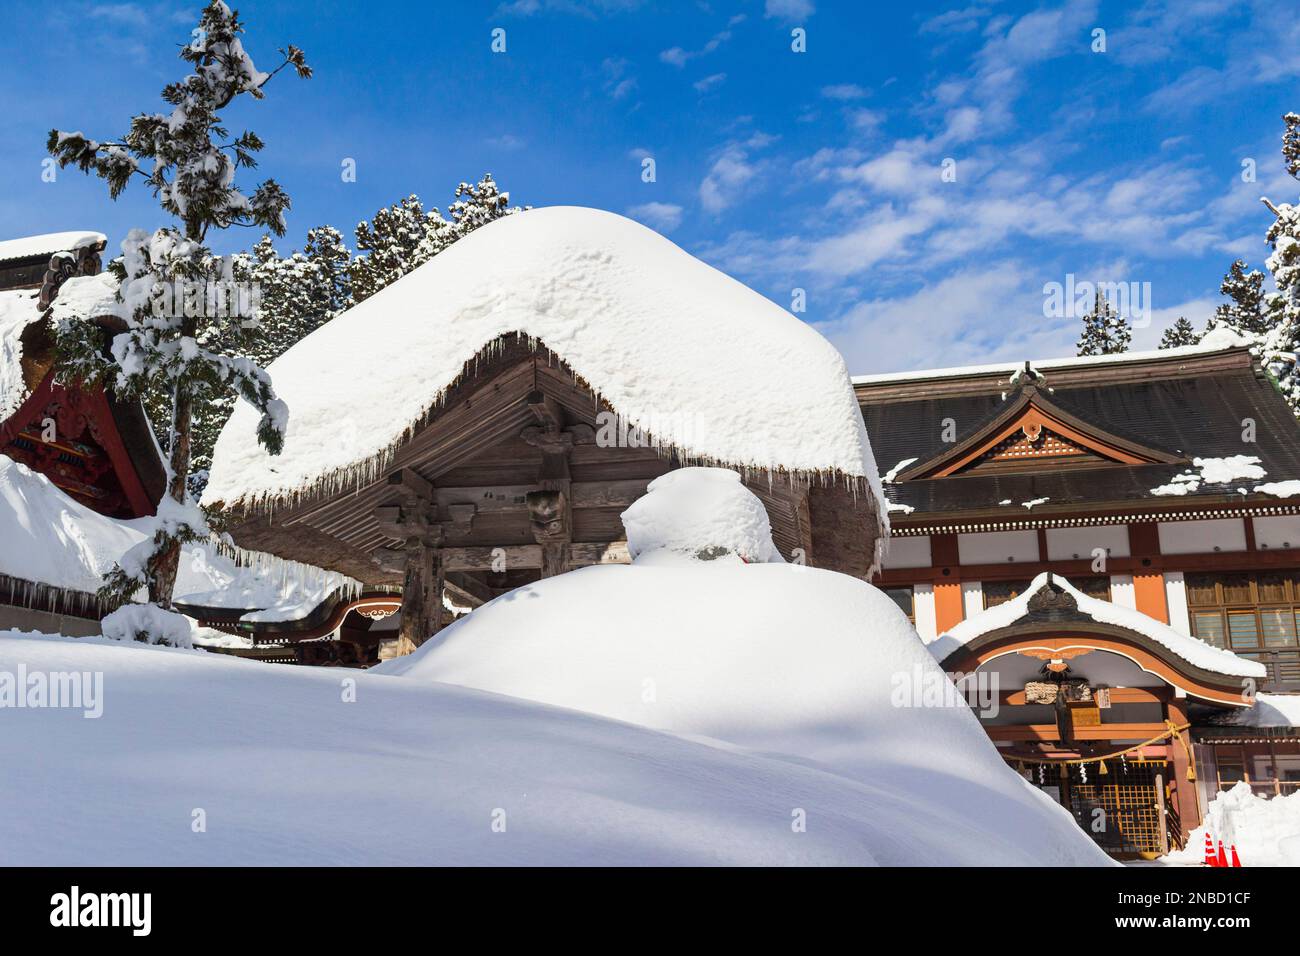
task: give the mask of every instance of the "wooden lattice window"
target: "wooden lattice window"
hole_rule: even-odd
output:
[[[1300,572],[1254,572],[1230,574],[1186,574],[1185,583],[1193,634],[1211,644],[1236,650],[1256,650],[1274,648],[1295,648],[1300,645]]]

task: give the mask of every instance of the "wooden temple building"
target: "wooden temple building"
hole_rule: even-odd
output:
[[[119,401],[103,389],[83,390],[60,381],[55,360],[52,330],[44,318],[62,283],[72,277],[98,274],[106,237],[96,233],[61,233],[0,242],[0,348],[16,358],[11,382],[7,379],[0,403],[0,453],[44,476],[73,500],[106,517],[126,520],[152,515],[165,487],[165,472],[145,413],[137,401]],[[104,610],[93,593],[61,587],[17,574],[0,572],[0,626],[58,631],[75,634],[98,633],[98,620]]]
[[[1187,837],[1215,793],[1245,779],[1260,793],[1288,793],[1300,788],[1300,729],[1281,717],[1273,727],[1255,727],[1256,702],[1300,692],[1300,469],[1300,425],[1247,348],[1189,349],[1041,363],[860,377],[854,383],[885,483],[891,521],[890,547],[877,581],[904,610],[947,670],[995,682],[1001,706],[980,718],[1007,761],[1063,803],[1104,847],[1117,854],[1154,853]],[[1112,823],[1101,833],[1092,825],[1099,807]]]

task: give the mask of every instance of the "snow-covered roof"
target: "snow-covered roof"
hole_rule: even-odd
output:
[[[1260,693],[1255,696],[1254,706],[1229,712],[1223,715],[1216,723],[1226,725],[1257,728],[1272,727],[1300,727],[1300,694],[1270,694]]]
[[[0,574],[42,586],[93,594],[103,582],[103,576],[128,550],[154,534],[154,518],[115,519],[100,514],[69,497],[48,478],[0,454]],[[303,618],[335,591],[360,592],[360,585],[344,575],[258,553],[245,553],[242,566],[207,544],[191,544],[180,562],[175,600],[191,606],[248,609],[245,621],[282,621]]]
[[[107,242],[106,236],[102,233],[90,231],[66,231],[18,238],[0,241],[0,262],[70,251],[88,246],[98,246]]]
[[[37,307],[37,292],[30,290],[0,291],[0,423],[13,414],[27,397],[28,392],[23,373],[21,335],[28,325],[42,317]]]
[[[1212,334],[1198,344],[1167,349],[1089,356],[1031,360],[1031,368],[1036,371],[1129,363],[1171,358],[1199,356],[1247,347],[1251,342],[1224,329],[1224,334]],[[920,380],[1000,374],[1010,377],[1024,370],[1024,360],[1011,362],[858,375],[852,377],[853,385],[867,385]]]
[[[1184,634],[1140,612],[1083,594],[1058,575],[1051,575],[1051,584],[1068,592],[1075,601],[1079,612],[1099,623],[1110,624],[1136,632],[1159,644],[1189,664],[1210,672],[1236,677],[1264,678],[1267,672],[1263,665]],[[1010,625],[1028,613],[1028,606],[1034,595],[1049,585],[1049,571],[1036,577],[1027,589],[1015,598],[966,619],[927,643],[931,651],[940,662],[979,637]]]
[[[686,457],[740,467],[849,476],[867,480],[885,512],[876,466],[843,359],[816,331],[758,293],[698,260],[647,227],[607,211],[554,206],[505,217],[475,231],[417,269],[300,341],[269,367],[276,391],[290,409],[283,454],[271,457],[256,442],[256,413],[241,403],[220,436],[204,501],[252,504],[285,498],[379,467],[477,357],[508,333],[524,333],[552,351],[626,419]]]

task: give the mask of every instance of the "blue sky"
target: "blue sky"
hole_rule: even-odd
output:
[[[254,128],[268,144],[246,186],[273,175],[294,198],[282,251],[300,245],[307,227],[328,222],[343,230],[410,192],[444,209],[457,182],[491,171],[519,204],[585,204],[636,216],[787,308],[795,288],[806,290],[806,318],[837,344],[854,373],[1072,354],[1079,320],[1043,316],[1044,283],[1080,279],[1150,283],[1153,317],[1133,344],[1151,348],[1163,327],[1183,313],[1200,326],[1218,300],[1217,283],[1234,256],[1262,267],[1269,216],[1258,198],[1294,201],[1298,189],[1280,162],[1281,113],[1300,109],[1300,22],[1275,3],[1160,0],[1149,2],[882,4],[796,0],[656,3],[627,0],[519,0],[505,3],[257,2],[240,4],[249,52],[265,66],[287,42],[305,48],[316,78],[276,77],[264,101],[242,100],[226,117],[232,129]],[[105,139],[126,129],[132,113],[160,109],[159,89],[182,73],[175,47],[187,38],[201,4],[122,3],[31,5],[5,0],[0,68],[0,235],[92,228],[108,233],[114,247],[128,228],[164,224],[151,196],[135,188],[113,203],[100,183],[68,170],[42,183],[45,131],[54,126]],[[211,243],[221,252],[248,247],[257,235],[237,229]],[[656,182],[642,182],[642,157],[655,158]],[[791,50],[794,28],[806,30],[806,53]],[[495,28],[505,29],[506,53],[490,50]],[[342,181],[343,160],[356,160],[356,182]],[[1242,181],[1247,159],[1255,160],[1257,182]],[[1105,52],[1093,52],[1095,29],[1105,30]],[[955,182],[941,176],[945,159],[955,161]]]

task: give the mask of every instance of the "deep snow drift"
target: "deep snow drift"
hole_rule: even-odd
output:
[[[876,848],[898,857],[875,815],[884,805],[904,809],[901,797],[794,763],[738,753],[598,718],[458,688],[335,669],[269,665],[193,651],[0,632],[0,673],[102,672],[102,716],[87,720],[80,709],[4,709],[0,751],[0,865],[408,865],[463,864],[758,865],[871,864]],[[355,681],[355,702],[343,701],[348,681]],[[195,812],[202,811],[206,832],[194,832]],[[806,816],[806,831],[795,831],[799,810]]]
[[[372,475],[387,453],[457,379],[465,364],[506,333],[523,332],[556,353],[627,421],[688,456],[760,469],[837,473],[867,481],[886,513],[873,456],[846,368],[838,352],[810,326],[746,286],[694,258],[658,233],[616,214],[580,207],[551,207],[504,217],[461,239],[428,262],[298,342],[267,368],[290,412],[283,453],[272,457],[256,443],[256,411],[240,402],[219,438],[204,502],[252,502],[295,495],[323,481],[339,486]]]
[[[863,842],[883,865],[1001,864],[1046,865],[1103,863],[1107,860],[1064,810],[1005,766],[965,701],[926,707],[925,689],[948,682],[902,613],[881,591],[850,576],[794,565],[690,558],[717,545],[707,521],[692,542],[673,529],[678,550],[652,549],[629,566],[594,566],[541,581],[498,598],[442,631],[413,654],[374,669],[409,683],[446,682],[592,713],[687,736],[716,740],[829,770],[860,782],[871,792]],[[717,480],[700,468],[673,472],[672,495],[694,480],[708,490]],[[660,485],[630,509],[644,515],[668,489]]]

